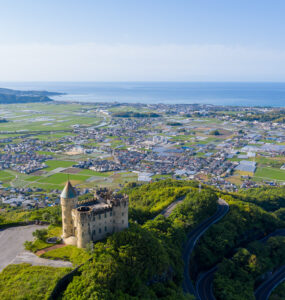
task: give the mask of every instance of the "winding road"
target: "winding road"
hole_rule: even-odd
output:
[[[278,285],[284,281],[285,281],[285,265],[284,265],[277,270],[264,282],[259,286],[255,292],[255,296],[256,300],[267,300],[272,292]]]
[[[193,250],[198,240],[203,234],[207,229],[217,222],[226,215],[229,209],[229,206],[227,202],[220,198],[218,201],[218,208],[215,214],[203,222],[198,225],[195,229],[188,234],[187,242],[184,248],[183,254],[184,266],[184,273],[183,288],[184,292],[192,294],[196,296],[196,291],[192,284],[189,272],[190,266],[189,268],[190,258]]]
[[[196,283],[196,290],[197,294],[196,297],[200,300],[215,300],[215,298],[213,292],[213,278],[214,274],[217,269],[217,265],[215,267],[208,271],[200,274]],[[260,242],[266,242],[270,237],[279,236],[285,236],[285,229],[277,229],[277,230],[261,239]],[[264,291],[265,293],[268,287],[269,286],[265,285],[264,284],[264,289],[260,286],[261,290],[258,289],[256,292],[258,291],[258,295],[261,295],[260,298],[255,297],[257,298],[255,299],[264,300],[268,298],[264,298]],[[275,284],[278,280],[276,280],[280,277],[274,279],[272,278]],[[275,276],[275,272],[274,274],[271,276]],[[285,280],[285,276],[284,274],[284,278]],[[273,290],[272,288],[271,291]]]
[[[284,265],[278,269],[264,282],[256,289],[255,294],[256,300],[267,300],[274,289],[285,280],[285,265]],[[279,229],[274,232],[263,239],[261,240],[263,241],[267,241],[270,237],[275,236],[285,236],[285,229]]]

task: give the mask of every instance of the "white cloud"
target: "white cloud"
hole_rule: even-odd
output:
[[[141,45],[106,45],[89,43],[85,44],[61,45],[39,44],[0,45],[0,81],[132,81],[224,81],[285,81],[285,51],[270,49],[262,49],[238,46],[208,45],[159,45],[155,46]]]

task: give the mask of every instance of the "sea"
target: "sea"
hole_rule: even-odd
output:
[[[218,105],[241,106],[246,106],[285,107],[285,83],[275,82],[0,82],[0,87],[23,90],[42,90],[65,93],[65,95],[52,97],[54,100],[72,102],[87,102],[91,103],[102,102],[134,103],[155,104],[161,103],[168,104],[207,104]]]

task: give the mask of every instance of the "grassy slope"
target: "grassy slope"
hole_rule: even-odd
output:
[[[51,292],[55,286],[58,280],[71,270],[70,268],[56,268],[44,266],[32,266],[29,264],[22,264],[18,265],[10,265],[5,268],[0,274],[0,300],[21,299],[30,299],[37,300],[48,299]]]
[[[41,255],[41,257],[50,259],[59,260],[63,260],[72,262],[75,265],[79,265],[86,262],[90,257],[90,256],[86,251],[85,249],[81,249],[74,246],[66,246],[64,247],[52,250],[49,251],[44,254]]]

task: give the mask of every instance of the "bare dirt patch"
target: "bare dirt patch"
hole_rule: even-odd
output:
[[[38,170],[34,172],[33,171],[32,175],[36,175],[36,176],[45,174],[47,172],[42,170]]]
[[[77,168],[70,167],[72,168],[68,168],[66,169],[61,171],[61,173],[65,173],[76,174],[78,173],[83,169]]]

